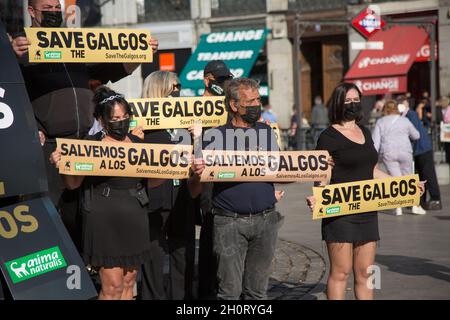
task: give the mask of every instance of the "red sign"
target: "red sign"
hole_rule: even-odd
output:
[[[385,23],[378,14],[375,13],[375,11],[369,8],[366,8],[357,16],[353,19],[351,23],[354,28],[361,33],[364,37],[368,38],[382,28],[385,24]]]
[[[345,78],[348,79],[374,78],[395,76],[402,75],[406,75],[414,61],[417,53],[425,42],[428,34],[422,29],[415,26],[397,26],[383,30],[370,37],[371,41],[384,41],[384,50],[362,50],[353,63]]]
[[[415,62],[426,62],[431,60],[430,57],[431,50],[430,49],[429,39],[428,37],[425,43],[419,50],[416,56]],[[438,57],[438,49],[437,44],[436,42],[435,49],[435,58],[437,61]]]
[[[373,95],[389,93],[407,92],[407,80],[406,76],[399,76],[397,77],[371,78],[362,79],[354,80],[346,80],[355,84],[356,84],[361,91],[363,95]]]

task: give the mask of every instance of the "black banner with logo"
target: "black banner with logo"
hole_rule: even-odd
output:
[[[14,299],[27,300],[56,299],[60,300],[69,299],[89,299],[95,297],[97,294],[89,275],[55,208],[48,198],[40,198],[0,208],[0,267],[12,295]]]
[[[0,199],[20,195],[44,192],[48,190],[42,151],[33,112],[24,83],[18,63],[3,25],[0,22],[0,46],[1,50],[0,69],[0,142],[1,149],[0,156]]]

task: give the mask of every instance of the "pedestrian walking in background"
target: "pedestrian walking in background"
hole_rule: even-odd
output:
[[[419,175],[421,181],[426,181],[425,192],[421,198],[421,207],[426,210],[441,210],[442,208],[440,191],[436,174],[435,167],[432,142],[427,130],[421,122],[417,113],[409,108],[408,99],[404,96],[400,96],[396,99],[399,104],[404,104],[406,110],[405,117],[408,118],[415,127],[420,132],[420,138],[413,142],[413,150],[415,170]],[[427,201],[427,193],[428,193],[431,199]]]
[[[449,97],[443,97],[441,100],[440,105],[441,103],[443,117],[443,121],[446,125],[450,123],[450,101]],[[450,164],[450,142],[445,142],[443,143],[446,156],[446,163]]]
[[[297,109],[295,105],[293,105],[290,120],[290,126],[288,134],[288,149],[291,150],[297,150],[297,140],[296,136],[298,127],[297,118]]]
[[[329,123],[328,110],[323,104],[321,96],[316,96],[314,101],[314,105],[312,109],[311,122],[311,127],[313,136],[314,144],[318,144],[317,143],[318,138],[322,131],[328,127]]]
[[[384,116],[377,121],[372,136],[373,141],[380,158],[386,167],[388,173],[392,176],[398,176],[409,175],[413,173],[413,153],[411,141],[420,139],[420,133],[407,118],[401,116],[396,101],[390,100],[385,104],[383,112]],[[424,214],[427,212],[419,206],[413,206],[411,211],[415,214]],[[402,215],[402,208],[395,208],[396,216]]]
[[[370,113],[369,120],[369,127],[372,131],[378,119],[382,117],[383,113],[383,109],[386,101],[385,97],[382,97],[375,102],[373,107]]]
[[[277,123],[277,117],[275,113],[273,112],[272,107],[270,104],[267,104],[263,106],[262,119],[270,124],[273,123]]]

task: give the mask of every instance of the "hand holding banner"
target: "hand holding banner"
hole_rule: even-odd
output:
[[[260,151],[235,151],[203,150],[203,159],[205,162],[205,168],[201,176],[201,182],[208,182],[249,181],[282,182],[326,181],[328,181],[331,175],[331,167],[328,163],[329,153],[326,151],[276,151],[272,152]]]
[[[420,190],[419,185],[420,181],[418,175],[408,175],[410,176],[395,177],[383,179],[377,179],[330,185],[323,187],[313,187],[313,194],[316,201],[313,213],[313,220],[317,219],[382,210],[418,205],[420,201]]]
[[[146,30],[130,29],[100,29],[94,28],[90,29],[80,28],[36,28],[25,28],[26,35],[31,44],[29,50],[29,63],[59,63],[63,62],[94,63],[151,63],[153,59],[153,53],[149,42],[151,38],[150,32]]]
[[[190,159],[192,152],[192,146],[188,145],[179,145],[128,143],[117,143],[83,140],[61,139],[57,139],[57,148],[61,153],[61,159],[59,169],[59,174],[70,175],[94,176],[134,177],[149,178],[184,179],[188,178],[190,163]]]
[[[279,127],[277,123],[271,123],[270,126],[274,132],[277,140],[278,145],[281,149],[281,132]]]
[[[140,99],[132,99],[128,100],[133,114],[133,119],[130,125],[130,130],[139,126],[146,130],[181,128],[187,128],[193,125],[197,120],[201,120],[203,127],[215,127],[226,123],[228,115],[225,106],[224,97],[184,97],[180,98],[162,98]]]

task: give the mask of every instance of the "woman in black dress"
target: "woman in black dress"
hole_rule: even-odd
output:
[[[133,288],[136,281],[137,269],[146,261],[150,260],[150,236],[147,210],[147,205],[143,199],[136,196],[137,191],[145,192],[145,183],[144,179],[121,177],[74,176],[62,175],[67,189],[75,189],[82,186],[81,208],[83,216],[83,257],[86,263],[98,268],[101,281],[101,290],[98,299],[129,300],[133,299]],[[95,110],[94,115],[104,129],[96,135],[87,137],[87,139],[108,142],[124,142],[131,143],[142,142],[138,137],[128,133],[131,112],[129,104],[122,96],[105,87],[100,87],[94,96]],[[61,154],[57,149],[51,156],[50,160],[58,168],[60,164]],[[163,180],[151,179],[153,185],[158,185]]]
[[[361,106],[361,93],[356,85],[349,83],[342,83],[336,87],[328,103],[329,114],[331,126],[324,130],[319,137],[316,150],[328,150],[334,161],[334,166],[332,171],[331,184],[373,179],[386,178],[391,176],[377,169],[378,155],[372,140],[370,131],[363,126],[358,124],[362,117]],[[366,285],[369,277],[368,267],[374,264],[376,247],[376,243],[380,238],[379,233],[377,212],[369,212],[361,214],[322,219],[322,239],[326,242],[330,261],[330,269],[327,287],[327,293],[328,299],[344,299],[347,280],[353,269],[355,283],[355,299],[373,299],[373,291]],[[312,209],[315,203],[314,197],[308,197],[308,203]]]

